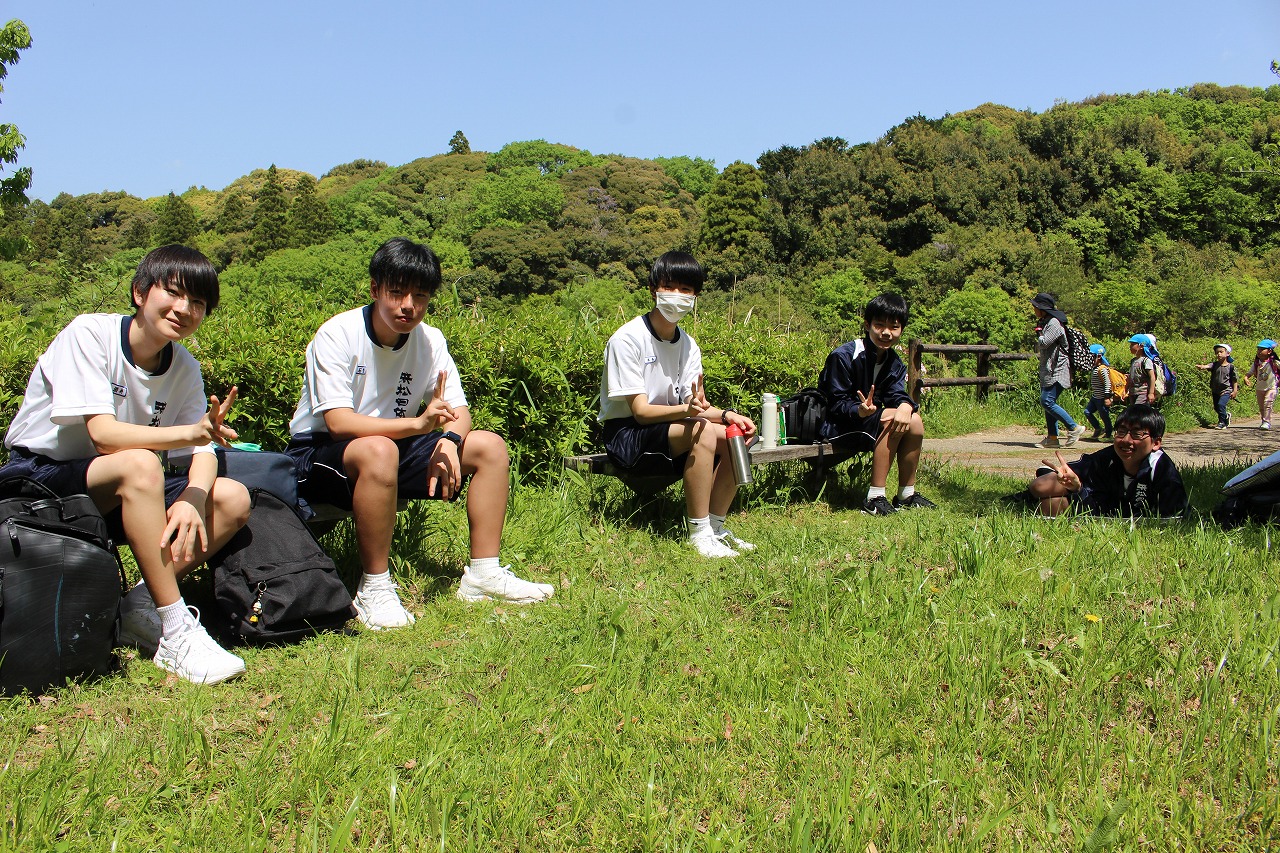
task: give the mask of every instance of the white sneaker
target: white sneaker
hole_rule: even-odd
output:
[[[353,599],[358,619],[367,629],[376,630],[405,627],[414,624],[416,618],[404,608],[399,597],[394,583],[389,583],[385,586],[359,589]]]
[[[722,543],[730,548],[740,552],[749,552],[756,550],[756,545],[746,541],[737,536],[729,528],[722,528],[716,537]]]
[[[470,566],[464,567],[463,574],[456,596],[460,601],[475,602],[493,599],[514,603],[535,603],[551,598],[554,593],[554,586],[547,584],[530,582],[515,576],[508,565],[499,567],[497,573],[491,576],[482,576],[472,573]]]
[[[1272,426],[1270,422],[1264,420],[1259,427],[1263,430],[1271,430]]]
[[[1078,425],[1074,428],[1069,430],[1067,439],[1064,446],[1069,447],[1075,445],[1086,430],[1085,425]]]
[[[119,645],[136,648],[148,657],[155,657],[162,634],[162,622],[153,600],[145,584],[140,583],[122,597],[120,608],[121,621],[120,626]]]
[[[186,630],[172,637],[160,637],[153,661],[160,669],[171,672],[188,681],[199,684],[214,684],[240,675],[245,672],[244,662],[237,656],[225,650],[212,639],[198,620],[198,612],[193,606],[192,611],[195,617]]]
[[[702,556],[711,558],[739,557],[739,552],[735,550],[709,530],[705,533],[690,537],[689,541],[698,551]]]
[[[1059,437],[1055,435],[1047,436],[1034,445],[1036,448],[1049,449],[1057,448],[1061,446],[1059,442]]]

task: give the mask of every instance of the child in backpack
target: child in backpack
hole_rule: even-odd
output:
[[[1250,370],[1243,379],[1247,386],[1253,385],[1251,379],[1257,380],[1255,389],[1261,420],[1260,428],[1269,431],[1272,427],[1272,409],[1280,381],[1280,363],[1277,359],[1275,351],[1277,344],[1273,339],[1264,339],[1258,343],[1256,355]]]
[[[475,429],[458,373],[442,332],[422,322],[441,281],[440,264],[430,248],[405,238],[392,238],[375,250],[369,265],[369,303],[336,315],[321,325],[306,349],[303,389],[290,428],[292,438],[286,451],[294,460],[299,479],[299,496],[311,503],[327,503],[353,512],[362,575],[353,601],[359,621],[370,631],[410,626],[416,619],[403,605],[390,574],[390,555],[399,499],[457,500],[466,481],[470,563],[465,568],[455,596],[464,601],[496,600],[532,604],[552,597],[554,587],[518,578],[498,559],[509,494],[509,459],[505,439],[493,432]]]
[[[1113,445],[1083,456],[1068,465],[1057,452],[1056,465],[1045,460],[1045,472],[1034,479],[1028,489],[1030,496],[1037,501],[1039,514],[1054,517],[1072,509],[1085,514],[1127,517],[1147,516],[1168,518],[1180,516],[1188,507],[1188,496],[1177,467],[1161,448],[1165,427],[1164,417],[1150,405],[1138,404],[1128,408],[1116,419]]]
[[[829,403],[821,436],[842,448],[872,453],[871,484],[863,504],[863,512],[881,517],[900,510],[936,508],[935,504],[915,491],[915,482],[925,429],[916,403],[906,391],[907,370],[894,349],[910,316],[907,303],[899,294],[885,293],[872,299],[864,309],[864,337],[844,344],[828,355],[817,384]],[[898,465],[898,492],[892,503],[887,497],[887,477],[895,459]]]
[[[237,392],[232,388],[223,402],[206,396],[198,362],[179,342],[193,334],[219,301],[218,274],[198,250],[171,244],[148,253],[139,264],[130,289],[134,315],[86,314],[73,319],[56,337],[35,365],[21,406],[4,439],[11,455],[0,476],[25,476],[42,483],[59,495],[88,494],[106,517],[114,539],[128,543],[144,579],[121,602],[121,644],[137,646],[161,668],[193,683],[212,684],[244,673],[244,661],[217,645],[199,622],[198,613],[184,603],[177,581],[225,544],[248,520],[251,499],[243,484],[218,476],[214,443],[225,445],[238,436],[224,421]],[[173,460],[190,458],[186,471],[163,467],[158,450]]]
[[[1214,345],[1215,362],[1204,364],[1196,364],[1197,368],[1210,371],[1210,391],[1218,418],[1216,429],[1225,429],[1230,425],[1231,415],[1228,409],[1229,401],[1236,398],[1238,390],[1238,381],[1231,354],[1232,348],[1226,342]]]
[[[1110,412],[1113,400],[1113,390],[1109,367],[1105,354],[1105,348],[1099,344],[1092,344],[1089,348],[1095,359],[1094,366],[1090,374],[1091,398],[1085,409],[1085,417],[1093,428],[1091,439],[1111,441],[1112,425]],[[1095,415],[1101,414],[1101,424]]]
[[[676,251],[663,254],[654,262],[648,281],[655,308],[618,328],[606,344],[601,382],[599,418],[609,459],[620,468],[637,472],[654,468],[682,472],[690,545],[706,558],[730,558],[757,547],[737,536],[724,524],[738,487],[729,460],[726,430],[737,425],[749,439],[757,430],[752,419],[731,410],[712,406],[706,398],[701,351],[694,339],[677,324],[692,310],[707,274],[692,255]]]

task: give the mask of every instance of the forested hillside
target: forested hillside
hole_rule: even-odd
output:
[[[466,303],[555,292],[578,280],[610,279],[634,286],[655,254],[673,247],[690,248],[706,261],[718,290],[779,320],[826,325],[851,315],[869,292],[890,286],[904,293],[933,321],[938,339],[1015,344],[1024,332],[1025,297],[1039,290],[1052,290],[1081,325],[1098,335],[1148,328],[1166,334],[1270,334],[1277,325],[1273,283],[1280,278],[1280,157],[1280,85],[1261,89],[1203,84],[1173,91],[1093,98],[1035,114],[990,104],[942,119],[908,118],[874,143],[851,145],[838,137],[762,152],[756,164],[732,163],[720,173],[712,162],[688,156],[648,160],[589,152],[545,141],[514,142],[493,153],[472,152],[460,131],[447,153],[396,166],[361,160],[335,167],[320,178],[276,166],[255,171],[220,191],[197,188],[146,201],[120,191],[68,196],[5,211],[2,239],[22,251],[0,269],[5,296],[23,306],[134,262],[140,250],[168,242],[190,242],[204,251],[237,282],[253,282],[275,255],[270,271],[309,289],[351,283],[314,280],[315,275],[358,277],[363,257],[333,257],[389,234],[406,234],[432,243],[446,263],[448,282]]]

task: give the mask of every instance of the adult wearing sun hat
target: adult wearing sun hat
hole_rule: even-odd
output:
[[[1277,346],[1276,341],[1268,338],[1260,341],[1257,346],[1257,352],[1251,368],[1244,378],[1245,385],[1253,385],[1252,380],[1256,380],[1256,393],[1261,420],[1260,429],[1271,430],[1272,411],[1274,402],[1280,382],[1280,363],[1277,359],[1275,350]]]
[[[1037,319],[1037,350],[1039,358],[1038,374],[1041,391],[1040,401],[1046,416],[1046,437],[1035,445],[1044,448],[1068,447],[1075,445],[1085,430],[1056,402],[1063,390],[1071,387],[1071,369],[1068,352],[1069,344],[1066,331],[1067,316],[1056,308],[1056,300],[1051,294],[1040,292],[1031,299],[1031,307]],[[1058,429],[1059,422],[1068,430],[1065,441],[1061,440]]]

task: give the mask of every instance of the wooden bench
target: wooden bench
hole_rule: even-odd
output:
[[[312,517],[306,520],[306,524],[317,538],[331,531],[343,520],[352,517],[352,511],[343,509],[329,504],[311,504],[310,507],[313,513]],[[397,504],[397,513],[404,511],[409,504],[409,500],[399,500]]]
[[[638,494],[646,495],[660,491],[681,479],[681,475],[677,472],[638,475],[615,466],[605,453],[590,454],[563,457],[563,465],[565,469],[587,474],[597,474],[617,478]],[[858,454],[835,446],[828,442],[782,445],[766,449],[758,442],[749,449],[752,466],[791,461],[807,461],[816,467],[825,468],[831,467]]]

